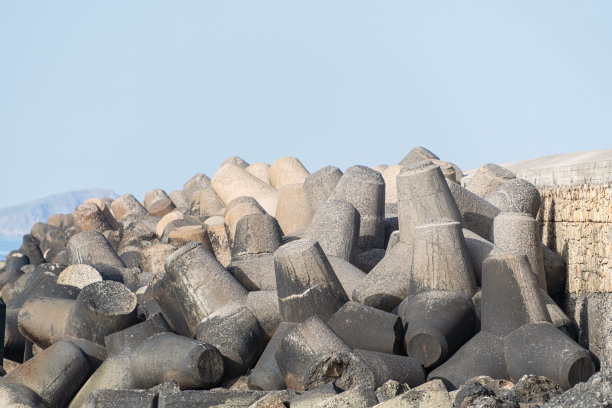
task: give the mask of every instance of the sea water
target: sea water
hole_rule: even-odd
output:
[[[11,250],[17,250],[21,246],[22,242],[22,236],[0,236],[0,261],[5,260],[6,256]]]

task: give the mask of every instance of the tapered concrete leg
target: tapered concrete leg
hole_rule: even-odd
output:
[[[534,185],[526,180],[522,179],[511,179],[506,181],[491,193],[485,196],[485,199],[503,212],[522,212],[530,214],[534,219],[537,215],[541,201],[540,193]]]
[[[290,235],[302,232],[308,225],[312,219],[313,213],[307,200],[302,182],[298,184],[286,184],[279,190],[276,217],[284,235]]]
[[[419,386],[425,382],[425,373],[420,363],[415,359],[410,357],[368,350],[361,350],[357,349],[353,351],[357,357],[371,370],[374,375],[374,389],[379,387],[389,380],[393,380],[403,384],[407,384],[411,387]]]
[[[77,408],[82,406],[92,392],[101,389],[146,389],[167,381],[176,381],[181,388],[191,389],[196,388],[210,388],[219,383],[223,374],[223,360],[217,349],[212,346],[171,333],[163,333],[154,336],[138,347],[107,359],[90,377],[70,403],[69,408]]]
[[[87,264],[95,267],[98,265],[106,265],[113,268],[122,268],[126,266],[104,236],[100,232],[94,231],[86,231],[74,235],[67,244],[67,248],[69,256],[70,264]]]
[[[523,326],[508,335],[504,339],[505,352],[507,357],[508,372],[512,380],[516,381],[526,374],[534,374],[540,376],[544,376],[557,383],[566,390],[578,383],[586,381],[596,370],[596,366],[590,353],[561,332],[550,323],[532,323]]]
[[[263,336],[265,342],[269,341],[275,332],[281,321],[277,295],[275,290],[273,291],[257,291],[251,292],[247,295],[245,304],[255,316],[261,327]]]
[[[194,336],[198,324],[211,313],[232,300],[238,299],[247,294],[246,290],[216,259],[213,254],[198,243],[193,242],[185,245],[167,258],[165,266],[166,275],[169,279],[172,289],[180,302],[181,308],[190,329],[191,336]]]
[[[112,201],[110,208],[112,214],[117,221],[117,222],[121,223],[126,216],[131,215],[146,215],[147,213],[146,209],[142,205],[132,194],[126,194]]]
[[[263,349],[264,342],[262,329],[254,315],[246,305],[229,304],[217,310],[205,318],[197,327],[196,336],[197,340],[215,346],[223,356],[224,366],[224,378],[229,379],[237,377],[250,369],[259,357]]]
[[[478,319],[471,299],[458,293],[443,291],[431,291],[408,297],[401,303],[398,309],[398,313],[405,325],[406,329],[405,343],[408,355],[415,358],[426,368],[434,367],[442,363],[478,331]]]
[[[481,311],[481,329],[502,336],[509,333],[523,325],[534,322],[550,322],[550,318],[526,256],[510,253],[491,255],[483,264],[483,273]]]
[[[112,227],[98,206],[94,203],[90,202],[86,202],[76,207],[73,212],[74,222],[77,230],[81,232],[86,231],[97,231],[101,233],[106,230],[112,229]]]
[[[161,217],[171,212],[176,208],[174,204],[170,198],[163,189],[154,189],[147,192],[144,198],[144,205],[146,210],[152,215]]]
[[[20,367],[16,368],[3,378],[3,382],[23,385],[37,393],[49,408],[60,408],[65,406],[75,394],[90,372],[91,367],[86,357],[80,349],[72,343],[67,341],[60,341],[29,360]]]
[[[370,272],[354,290],[352,295],[352,299],[360,303],[390,312],[409,294],[410,288],[410,273],[412,262],[413,250],[412,246],[400,241],[388,253]]]
[[[539,231],[540,227],[538,221],[528,214],[524,213],[513,213],[505,212],[500,214],[494,219],[493,230],[493,241],[495,245],[504,250],[518,253],[527,256],[532,270],[536,277],[539,285],[542,289],[547,290],[545,269],[543,260],[541,239]]]
[[[476,283],[470,259],[468,254],[460,223],[449,219],[436,219],[420,225],[415,228],[414,252],[410,280],[410,293],[414,294],[434,290],[445,290],[460,293],[469,297],[473,296],[476,291]]]
[[[226,226],[230,244],[233,244],[235,234],[238,222],[245,216],[253,214],[266,214],[265,210],[260,205],[253,197],[240,196],[229,202],[225,208],[224,222]]]
[[[310,174],[300,161],[295,157],[288,156],[279,159],[272,163],[269,169],[269,175],[270,185],[279,190],[285,185],[298,183],[301,184]]]
[[[500,213],[500,210],[483,198],[456,183],[448,180],[447,183],[459,210],[464,224],[463,226],[486,239],[490,238],[494,218]]]
[[[401,318],[396,315],[355,302],[347,302],[335,313],[327,323],[350,347],[354,348],[374,351],[392,354],[405,354],[404,343],[403,345],[404,328]]]
[[[306,231],[306,236],[311,239],[318,241],[327,256],[333,256],[341,258],[349,262],[355,263],[357,253],[355,249],[358,241],[360,220],[359,214],[355,208],[350,202],[343,200],[329,200],[321,203],[310,224]]]
[[[275,357],[277,351],[281,342],[289,331],[293,330],[298,325],[295,323],[281,322],[271,339],[268,343],[263,353],[257,361],[255,366],[248,377],[248,385],[250,389],[261,390],[278,390],[286,388],[286,384]]]
[[[275,252],[274,257],[277,287],[277,292],[279,299],[279,310],[283,321],[301,322],[313,315],[318,315],[325,320],[329,319],[348,299],[326,256],[317,242],[310,240],[299,240],[284,245]]]
[[[385,189],[384,179],[380,173],[370,168],[363,166],[354,166],[347,169],[330,196],[330,199],[342,199],[351,203],[360,215],[360,222],[359,237],[357,245],[358,252],[363,252],[375,248],[384,248],[384,223]]]
[[[398,201],[398,218],[402,241],[410,245],[413,243],[415,227],[430,219],[445,218],[461,222],[461,217],[460,213],[439,166],[434,165],[431,161],[421,161],[405,167],[397,177]]]
[[[201,173],[197,173],[189,179],[183,186],[183,192],[188,200],[190,205],[193,200],[196,193],[204,189],[211,187],[211,181],[209,177]]]
[[[341,178],[343,174],[339,168],[332,166],[327,166],[308,176],[304,181],[304,187],[307,199],[314,214],[323,202],[327,201],[329,197]]]
[[[491,193],[508,180],[516,178],[515,177],[514,173],[503,167],[492,163],[488,163],[478,168],[474,174],[466,184],[467,189],[481,197],[484,197]]]
[[[506,364],[503,346],[504,346],[503,338],[491,333],[481,331],[472,338],[443,364],[428,374],[427,380],[441,379],[449,390],[457,389],[469,379],[476,376],[485,375],[497,379],[504,379],[508,378],[508,372]]]
[[[311,389],[332,381],[342,388],[347,389],[358,383],[368,383],[373,386],[375,382],[374,374],[354,355],[350,347],[326,324],[317,316],[313,316],[292,330],[285,336],[276,352],[276,360],[283,375],[287,388],[299,391]]]

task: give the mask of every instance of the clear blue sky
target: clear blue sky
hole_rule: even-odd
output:
[[[286,155],[297,155],[311,172],[331,163],[343,169],[354,164],[396,164],[413,146],[422,145],[465,169],[552,154],[612,147],[612,1],[301,1],[104,1],[7,1],[0,3],[0,208],[60,192],[92,187],[110,188],[121,194],[130,192],[141,198],[151,188],[177,189],[197,171],[212,176],[225,156],[239,155],[250,163],[269,162]]]

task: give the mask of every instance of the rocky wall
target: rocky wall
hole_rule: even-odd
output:
[[[560,301],[566,312],[575,322],[579,328],[579,342],[590,349],[601,361],[602,366],[612,367],[612,184],[585,184],[581,185],[549,186],[538,186],[543,201],[537,218],[542,224],[542,241],[563,257],[567,263],[567,277],[565,294]]]

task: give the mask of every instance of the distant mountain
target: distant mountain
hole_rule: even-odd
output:
[[[102,189],[90,189],[57,194],[39,199],[25,204],[0,209],[0,236],[20,236],[29,233],[33,224],[40,221],[46,222],[48,216],[54,214],[63,214],[72,213],[76,207],[88,199],[107,197],[116,198],[117,194],[110,190]]]

